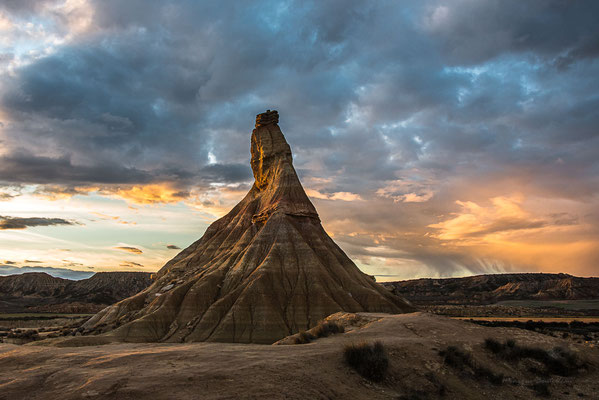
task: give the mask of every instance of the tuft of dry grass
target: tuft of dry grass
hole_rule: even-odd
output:
[[[438,353],[443,357],[443,359],[445,364],[461,372],[466,373],[466,372],[478,379],[485,379],[495,385],[501,385],[504,380],[504,375],[493,371],[475,360],[470,352],[459,348],[455,346],[449,346]]]
[[[295,344],[305,344],[309,343],[318,338],[327,337],[333,334],[342,333],[344,332],[344,327],[334,322],[328,321],[321,321],[317,326],[313,328],[309,331],[300,331],[298,335],[295,339]]]
[[[306,344],[312,342],[315,338],[315,336],[308,332],[304,331],[300,331],[298,335],[295,339],[295,344]]]
[[[327,337],[333,334],[344,333],[344,327],[334,322],[328,321],[323,321],[318,324],[312,331],[314,335],[318,338]]]
[[[363,377],[372,381],[379,382],[385,379],[389,363],[388,355],[382,343],[378,341],[371,343],[364,342],[348,344],[344,347],[344,359],[346,363],[359,373]]]

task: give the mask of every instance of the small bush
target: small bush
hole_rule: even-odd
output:
[[[312,342],[315,338],[312,334],[305,331],[301,331],[298,335],[295,340],[295,344],[304,344]]]
[[[444,363],[457,369],[464,369],[465,366],[469,366],[472,364],[471,355],[470,353],[459,349],[455,346],[448,346],[445,350],[441,350],[439,353],[444,359]]]
[[[549,397],[551,395],[549,387],[549,383],[545,381],[541,381],[535,383],[530,386],[536,393],[537,395],[545,397]]]
[[[488,349],[495,354],[498,354],[505,350],[505,345],[502,343],[492,338],[487,338],[486,340],[485,338],[484,346]]]
[[[389,362],[386,350],[381,342],[377,341],[372,344],[364,342],[346,345],[344,349],[344,359],[346,363],[354,369],[362,376],[372,381],[379,382],[385,379]]]
[[[563,376],[570,376],[577,373],[578,369],[584,367],[585,363],[580,360],[578,356],[570,351],[557,346],[551,351],[536,347],[524,346],[517,345],[514,340],[509,340],[504,343],[491,339],[486,339],[483,345],[493,353],[498,355],[507,360],[512,362],[527,358],[536,360],[544,365],[548,373]]]
[[[495,373],[490,369],[476,362],[473,358],[470,352],[459,349],[455,346],[449,346],[444,350],[440,351],[439,353],[444,359],[444,363],[462,372],[465,372],[470,369],[475,378],[481,379],[485,379],[495,385],[501,385],[504,380],[504,375],[500,373]],[[490,346],[494,347],[498,343],[491,343]]]
[[[344,327],[334,322],[328,321],[323,321],[316,326],[313,330],[313,334],[318,338],[327,337],[333,334],[342,333],[344,332]]]

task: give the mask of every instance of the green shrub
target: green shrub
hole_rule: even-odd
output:
[[[346,363],[354,369],[362,376],[372,381],[379,382],[385,379],[388,368],[389,362],[386,350],[381,342],[377,341],[372,344],[364,342],[346,345],[344,349],[344,359]]]

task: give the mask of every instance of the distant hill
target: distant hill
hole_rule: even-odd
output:
[[[509,300],[576,300],[599,299],[599,278],[584,278],[563,274],[527,273],[520,273],[516,274],[504,274],[482,275],[460,278],[430,279],[419,279],[382,283],[396,294],[404,297],[416,305],[484,305]]]
[[[0,312],[61,312],[94,313],[109,305],[131,296],[146,288],[152,281],[150,273],[140,272],[102,272],[94,274],[91,278],[76,281],[54,277],[48,274],[40,272],[34,272],[8,276],[0,276]]]

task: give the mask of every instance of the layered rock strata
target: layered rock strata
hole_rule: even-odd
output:
[[[400,313],[413,311],[412,306],[375,282],[358,268],[325,232],[315,209],[306,194],[293,167],[291,150],[278,125],[278,113],[270,110],[257,116],[251,139],[251,162],[255,183],[244,199],[226,215],[209,226],[203,237],[170,260],[157,274],[155,282],[147,289],[100,312],[84,325],[89,332],[110,331],[106,334],[125,341],[159,341],[174,342],[209,341],[270,343],[289,335],[316,325],[319,320],[339,311]]]

